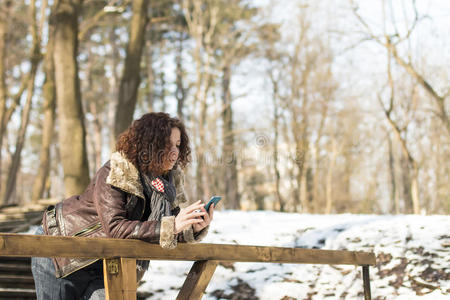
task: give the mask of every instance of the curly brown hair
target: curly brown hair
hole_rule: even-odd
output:
[[[164,173],[163,165],[169,155],[170,147],[170,139],[172,128],[178,128],[181,134],[180,137],[181,141],[179,149],[179,156],[176,164],[183,168],[190,162],[190,158],[191,150],[189,144],[189,139],[183,122],[177,118],[172,118],[169,114],[160,112],[158,113],[150,113],[144,114],[141,118],[134,121],[119,137],[116,144],[116,150],[122,153],[140,171],[146,174],[151,173],[155,175]]]

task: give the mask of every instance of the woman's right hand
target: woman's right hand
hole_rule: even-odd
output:
[[[180,210],[179,214],[175,217],[175,233],[181,232],[185,229],[194,224],[199,223],[203,221],[202,217],[207,213],[205,211],[201,211],[201,208],[204,207],[204,203],[200,200],[198,201]]]

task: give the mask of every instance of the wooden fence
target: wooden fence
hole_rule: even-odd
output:
[[[324,250],[278,247],[249,246],[221,244],[178,244],[177,248],[170,250],[163,249],[158,245],[135,240],[96,238],[44,236],[0,233],[0,256],[13,257],[65,257],[102,258],[104,262],[104,272],[105,292],[107,300],[130,299],[136,299],[136,259],[163,260],[195,261],[176,299],[201,299],[206,288],[219,262],[252,262],[275,263],[314,264],[345,265],[356,265],[362,267],[364,294],[364,300],[371,300],[369,273],[369,266],[375,265],[375,254],[366,252]]]

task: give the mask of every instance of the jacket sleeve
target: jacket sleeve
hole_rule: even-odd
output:
[[[94,203],[101,223],[108,237],[127,239],[138,239],[150,242],[159,242],[162,248],[172,248],[176,247],[176,237],[175,232],[174,217],[165,217],[160,221],[140,221],[127,219],[125,206],[127,195],[125,192],[106,183],[106,179],[109,172],[109,168],[105,168],[100,171],[104,174],[99,174],[94,189]]]
[[[183,230],[182,234],[180,233],[178,238],[180,242],[193,243],[197,243],[203,240],[206,236],[208,232],[209,226],[209,225],[204,228],[199,232],[198,233],[194,233],[192,225],[191,226],[184,230]]]

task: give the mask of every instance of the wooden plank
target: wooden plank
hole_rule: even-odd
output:
[[[31,258],[29,257],[1,257],[0,255],[0,263],[19,263],[29,265],[31,264]]]
[[[375,265],[375,253],[348,251],[324,250],[295,248],[252,246],[217,244],[188,244],[180,243],[177,248],[170,250],[163,249],[158,245],[135,240],[96,238],[41,236],[14,234],[0,234],[0,256],[53,257],[112,258],[117,256],[141,259],[180,260],[190,261],[207,260],[243,262],[263,262],[286,263],[357,265]]]
[[[106,300],[136,300],[137,294],[136,262],[136,259],[124,258],[114,258],[110,259],[104,259],[103,270],[104,270],[104,274],[105,296]]]
[[[16,289],[12,288],[0,288],[0,298],[5,299],[36,299],[36,293],[34,289],[24,289],[20,288]]]
[[[198,300],[202,298],[205,290],[211,279],[218,264],[218,261],[196,261],[193,265],[178,295],[176,299],[179,300]]]
[[[369,273],[369,266],[362,266],[363,272],[363,276],[364,294],[364,299],[367,300],[371,300],[370,280]]]
[[[31,273],[31,265],[18,264],[10,263],[0,263],[0,273],[4,272],[8,272],[27,273]]]
[[[0,288],[23,288],[34,289],[35,285],[33,277],[30,274],[29,276],[17,275],[13,273],[11,274],[0,274]]]

